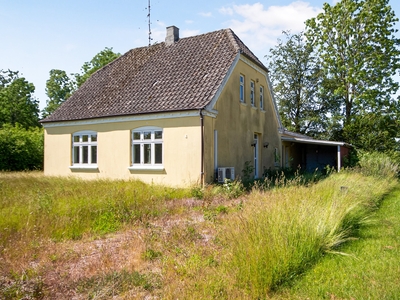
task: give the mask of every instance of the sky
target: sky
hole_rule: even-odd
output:
[[[46,84],[51,69],[62,69],[68,74],[81,72],[81,66],[106,47],[113,48],[114,52],[124,53],[133,48],[147,46],[149,42],[148,13],[149,0],[11,0],[0,0],[0,69],[17,71],[37,88],[34,95],[39,101],[41,111],[46,105],[47,97],[45,91]],[[320,14],[324,1],[332,5],[338,0],[317,0],[305,1],[273,0],[261,1],[239,0],[234,1],[222,0],[183,1],[179,0],[150,0],[151,43],[164,42],[167,26],[175,25],[179,28],[181,38],[205,33],[230,27],[262,62],[266,64],[265,55],[269,55],[269,49],[277,44],[283,30],[290,30],[293,34],[305,29],[304,21]],[[400,0],[388,0],[398,19],[400,16]],[[400,30],[400,26],[398,22],[396,28]]]

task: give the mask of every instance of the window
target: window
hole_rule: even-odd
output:
[[[72,139],[72,165],[79,167],[97,167],[97,132],[89,131],[76,132],[78,133],[73,134]]]
[[[250,83],[250,101],[252,106],[255,106],[255,95],[254,91],[255,87],[255,83],[256,82],[252,81]]]
[[[240,102],[244,103],[245,101],[244,95],[245,95],[244,85],[245,83],[245,79],[243,75],[240,75]]]
[[[263,86],[260,86],[260,109],[263,110],[264,110],[264,90]]]
[[[278,148],[275,148],[274,157],[275,166],[279,166],[280,164],[280,156]]]
[[[161,128],[147,127],[143,127],[132,131],[132,167],[135,168],[153,169],[162,168],[163,160],[163,131]]]

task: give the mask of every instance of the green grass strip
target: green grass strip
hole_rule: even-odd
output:
[[[362,228],[359,233],[359,239],[341,247],[340,251],[347,253],[347,256],[330,254],[326,255],[317,265],[297,280],[290,286],[285,287],[275,294],[274,299],[400,299],[400,183],[384,200],[380,208],[373,217],[370,224]]]

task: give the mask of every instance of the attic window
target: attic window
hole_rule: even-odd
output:
[[[244,103],[245,102],[244,95],[245,91],[244,89],[245,79],[243,75],[240,75],[240,102]]]

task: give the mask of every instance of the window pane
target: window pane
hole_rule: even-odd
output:
[[[162,164],[162,144],[155,144],[155,164]]]
[[[140,164],[140,144],[137,144],[133,145],[133,163],[136,164]]]
[[[90,136],[86,135],[82,135],[82,142],[88,142],[88,137]]]
[[[155,131],[155,139],[162,139],[162,131]]]
[[[151,138],[151,132],[144,132],[143,135],[145,140],[150,140]]]
[[[140,132],[134,132],[133,135],[133,139],[136,140],[140,140]]]
[[[97,135],[95,134],[93,135],[91,135],[91,140],[92,142],[96,142],[97,140]]]
[[[76,146],[74,147],[73,148],[73,164],[78,164],[79,162],[79,148],[80,147]]]
[[[92,146],[91,149],[91,162],[92,164],[96,164],[97,162],[97,146]]]
[[[79,142],[79,137],[81,136],[74,136],[73,139],[74,142]]]
[[[244,99],[244,87],[242,86],[240,86],[240,100],[243,101]]]
[[[144,144],[144,162],[142,163],[147,164],[151,164],[151,144]]]
[[[88,146],[82,146],[82,163],[83,163],[87,164],[88,162]]]

